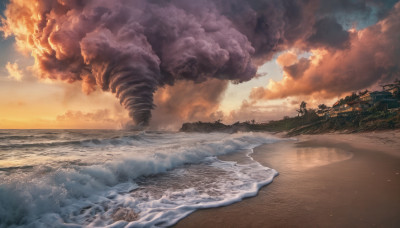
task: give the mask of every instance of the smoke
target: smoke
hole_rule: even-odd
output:
[[[384,18],[395,1],[362,0],[350,1],[312,0],[118,0],[113,1],[105,0],[11,0],[6,9],[1,29],[6,36],[15,36],[18,49],[31,54],[35,59],[35,66],[41,77],[73,83],[77,81],[81,82],[83,91],[88,94],[98,88],[113,93],[138,125],[148,125],[151,117],[151,112],[155,108],[154,95],[157,91],[169,91],[180,100],[186,100],[205,95],[182,87],[188,85],[198,91],[205,91],[207,83],[214,82],[219,89],[214,92],[210,104],[203,106],[214,110],[226,87],[228,80],[238,83],[250,80],[256,76],[257,67],[271,59],[274,54],[294,46],[307,50],[311,47],[338,49],[348,49],[351,41],[351,34],[342,27],[336,18],[344,12],[364,18],[376,12],[378,18]],[[311,66],[305,61],[300,61],[301,65],[295,66],[288,66],[287,71],[292,75],[303,74]],[[161,108],[169,114],[179,112],[163,107],[164,103],[158,102]],[[175,104],[174,109],[187,109]],[[185,116],[197,116],[194,112]],[[188,104],[182,101],[176,104]],[[199,109],[198,113],[205,112]]]

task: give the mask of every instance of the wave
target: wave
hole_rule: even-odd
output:
[[[252,163],[254,171],[267,172],[260,181],[254,181],[250,175],[257,175],[249,170],[249,167],[220,161],[216,156],[238,152],[242,150],[250,150],[258,145],[274,142],[278,140],[254,135],[236,134],[227,139],[211,142],[203,141],[187,145],[165,145],[143,148],[147,152],[134,157],[122,156],[117,159],[99,164],[83,166],[73,165],[66,167],[55,167],[43,166],[35,167],[30,173],[14,175],[0,175],[3,180],[0,184],[0,227],[5,227],[13,225],[30,226],[45,226],[55,224],[85,225],[99,226],[108,225],[114,223],[111,217],[116,208],[127,206],[136,207],[135,200],[128,194],[139,187],[136,183],[139,179],[148,179],[161,174],[167,173],[190,164],[210,164],[222,170],[228,170],[229,175],[249,176],[240,181],[251,180],[243,191],[235,192],[223,199],[216,199],[212,200],[208,197],[200,197],[201,201],[196,200],[200,196],[193,196],[190,200],[182,198],[182,202],[163,212],[161,217],[154,217],[155,209],[141,208],[142,214],[138,221],[130,223],[126,222],[126,226],[142,226],[155,225],[161,222],[165,225],[169,225],[165,221],[177,221],[184,215],[198,208],[225,205],[255,194],[261,186],[271,182],[276,172],[257,163]],[[117,138],[98,140],[92,140],[31,144],[37,146],[74,145],[87,146],[121,144],[128,145],[136,140],[143,142],[147,141],[152,145],[151,137],[140,135]],[[183,192],[163,192],[168,195],[167,199],[153,199],[152,205],[162,204],[164,208],[174,205],[173,199]],[[90,211],[91,219],[99,214],[108,219],[89,220],[82,211]],[[186,189],[184,195],[196,194],[194,189]],[[181,134],[182,142],[193,136]],[[231,189],[240,189],[240,186],[227,186]],[[168,142],[168,136],[163,141]]]
[[[7,141],[11,140],[15,141],[20,140],[56,140],[59,138],[59,134],[53,133],[45,133],[47,134],[35,135],[11,135],[7,134],[1,135],[0,133],[0,141]]]
[[[36,147],[45,148],[49,147],[70,146],[80,146],[87,147],[94,146],[117,145],[132,145],[132,140],[140,141],[142,139],[138,134],[133,136],[126,136],[121,138],[101,139],[95,139],[75,140],[61,141],[51,142],[29,143],[23,143],[25,142],[17,143],[9,143],[5,145],[0,145],[0,149],[5,150],[25,148],[31,148]],[[26,137],[25,139],[29,139],[29,136],[16,136],[14,138],[22,139]],[[14,136],[10,136],[11,138]]]
[[[143,212],[144,216],[141,217],[136,221],[129,222],[121,221],[118,223],[127,227],[170,227],[189,214],[199,209],[202,209],[226,206],[242,200],[242,199],[255,196],[258,192],[260,188],[272,182],[273,178],[279,174],[274,170],[263,166],[257,162],[242,164],[214,159],[211,165],[220,169],[226,172],[226,174],[218,177],[209,178],[212,184],[202,183],[198,184],[196,183],[186,189],[177,191],[166,191],[161,197],[150,200],[150,202],[138,202],[139,211]],[[247,155],[251,158],[252,150],[249,150]]]

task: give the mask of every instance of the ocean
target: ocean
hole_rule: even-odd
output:
[[[263,166],[252,158],[253,149],[259,145],[277,142],[283,140],[264,133],[241,133],[231,134],[219,133],[141,132],[118,130],[0,130],[0,227],[162,227],[171,226],[181,219],[198,209],[225,206],[256,195],[261,187],[269,184],[278,173],[273,169]]]

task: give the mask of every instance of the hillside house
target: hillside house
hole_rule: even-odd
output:
[[[341,104],[343,105],[339,105],[333,106],[329,112],[329,116],[332,117],[337,117],[339,115],[345,115],[351,112],[353,112],[352,107],[347,104]]]
[[[396,80],[398,81],[395,81],[395,83],[384,85],[382,86],[383,90],[384,91],[392,93],[393,97],[394,96],[399,93],[400,89],[400,81]]]
[[[356,100],[348,103],[347,105],[350,106],[352,111],[363,111],[371,107],[370,103],[368,101],[364,101],[360,99],[358,100]]]
[[[371,106],[369,107],[376,106],[382,106],[382,108],[387,109],[395,108],[399,107],[399,103],[398,103],[397,99],[394,98],[391,92],[385,91],[376,91],[374,92],[370,92],[360,97],[360,101],[366,102]]]
[[[330,114],[330,109],[326,109],[324,110],[317,110],[316,113],[319,117],[328,117],[330,116],[329,112]]]

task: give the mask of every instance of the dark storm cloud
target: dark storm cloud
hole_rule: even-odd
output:
[[[91,92],[97,84],[103,91],[112,91],[129,111],[136,123],[147,125],[153,108],[153,95],[157,88],[166,84],[173,84],[177,80],[189,80],[199,83],[211,78],[241,82],[249,80],[256,75],[256,67],[252,62],[251,57],[255,51],[247,37],[238,31],[230,20],[218,12],[212,2],[205,2],[203,7],[195,9],[186,9],[183,3],[171,1],[104,1],[59,1],[51,0],[32,2],[32,4],[16,0],[8,6],[4,30],[6,34],[14,34],[20,47],[32,51],[43,77],[73,82],[82,79],[85,87]]]
[[[320,1],[319,8],[317,12],[318,14],[323,16],[330,15],[337,13],[342,13],[342,15],[355,16],[359,16],[368,17],[375,13],[378,17],[378,19],[385,17],[388,13],[399,0],[337,0],[333,1],[327,0],[323,0],[325,1]]]
[[[227,85],[227,81],[242,82],[249,80],[256,76],[257,67],[269,60],[277,53],[292,48],[308,51],[313,48],[328,49],[333,52],[351,48],[348,44],[354,40],[348,31],[344,30],[340,16],[350,14],[369,18],[375,12],[385,18],[395,1],[359,0],[354,1],[302,0],[148,0],[89,0],[85,1],[73,0],[11,0],[7,7],[1,28],[6,36],[14,35],[20,50],[31,52],[41,77],[70,82],[81,81],[83,89],[88,93],[97,88],[114,93],[137,124],[147,125],[151,117],[151,112],[154,107],[154,93],[166,86],[173,86],[184,80],[194,87],[199,86],[200,91],[204,91],[204,83],[214,82],[224,86],[216,86],[218,94],[210,99],[208,108],[215,109]],[[295,78],[304,78],[304,74],[310,70],[306,61],[302,60],[294,66],[284,69]],[[199,99],[197,93],[182,89],[181,93],[169,89],[183,98],[189,100]],[[341,77],[351,77],[347,70]],[[175,102],[168,99],[164,102]]]
[[[344,30],[342,26],[333,18],[324,18],[317,21],[314,26],[314,33],[309,37],[307,41],[309,42],[311,46],[324,46],[333,48],[338,49],[342,49],[348,47],[349,43],[350,36],[348,31]]]
[[[320,93],[330,97],[334,97],[341,93],[364,89],[377,84],[391,82],[400,77],[400,44],[399,40],[400,34],[400,3],[397,3],[387,17],[376,24],[360,31],[355,31],[350,33],[350,47],[346,49],[338,49],[334,50],[324,49],[319,49],[311,59],[310,65],[306,68],[300,67],[304,65],[301,60],[292,66],[284,68],[286,73],[290,76],[268,88],[258,88],[253,90],[251,97],[254,99],[270,99],[301,95],[308,95],[316,93]]]
[[[283,67],[285,72],[287,72],[291,77],[296,79],[300,78],[309,67],[310,65],[310,60],[309,60],[305,58],[301,58],[298,62],[292,65]]]

